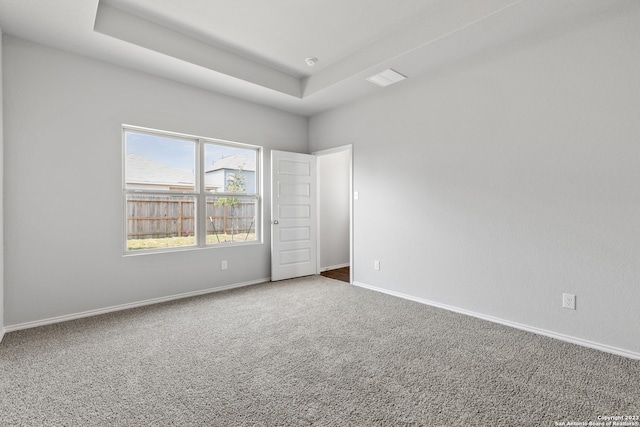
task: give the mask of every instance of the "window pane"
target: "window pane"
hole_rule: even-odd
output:
[[[163,136],[125,131],[125,148],[126,157],[125,166],[125,189],[195,191],[195,177],[196,145],[195,141],[181,139]]]
[[[207,245],[215,244],[227,242],[238,242],[253,241],[257,240],[256,235],[256,226],[257,200],[253,198],[219,197],[208,196],[206,203],[207,235]]]
[[[130,194],[126,196],[127,224],[127,250],[132,251],[144,249],[172,248],[195,245],[195,226],[196,196],[183,196]]]
[[[232,147],[207,143],[205,147],[205,186],[207,192],[228,192],[237,193],[256,194],[256,166],[257,154],[256,150]]]

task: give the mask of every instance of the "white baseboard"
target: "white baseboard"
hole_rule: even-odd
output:
[[[353,284],[356,286],[383,293],[405,299],[462,314],[474,317],[518,329],[586,347],[636,360],[640,360],[640,353],[638,353],[623,349],[574,337],[530,326],[463,309],[448,305],[377,287],[354,281]]]
[[[0,328],[0,343],[1,343],[4,337],[5,333],[6,332],[4,328]]]
[[[67,315],[59,316],[41,320],[6,326],[2,332],[9,332],[26,329],[78,319],[118,311],[149,305],[196,296],[218,292],[268,282],[272,279],[270,278],[266,278],[257,280],[227,285],[225,286],[190,292],[163,297],[151,299],[93,310]]]
[[[320,270],[322,272],[347,267],[351,266],[350,265],[350,263],[343,263],[345,264],[341,264],[325,267],[321,267]]]

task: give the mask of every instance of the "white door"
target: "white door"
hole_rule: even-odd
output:
[[[271,185],[271,235],[272,281],[316,274],[317,252],[316,171],[316,156],[303,154],[278,151],[271,151],[271,171],[272,176]]]

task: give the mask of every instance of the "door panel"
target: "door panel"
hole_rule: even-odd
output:
[[[273,281],[309,275],[316,274],[317,255],[316,236],[317,231],[316,192],[316,156],[278,151],[272,151],[271,155],[272,181],[271,188],[272,206],[271,211],[272,271],[271,275]]]

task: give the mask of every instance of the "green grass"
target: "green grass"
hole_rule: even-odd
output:
[[[195,245],[195,236],[181,236],[179,237],[156,238],[136,239],[131,239],[127,240],[127,250],[133,251],[138,250],[159,249],[191,246]],[[214,244],[230,242],[244,242],[245,240],[246,233],[242,233],[233,235],[229,234],[207,235],[206,240],[207,244]],[[249,233],[249,234],[245,241],[255,241],[256,239],[255,233]]]

